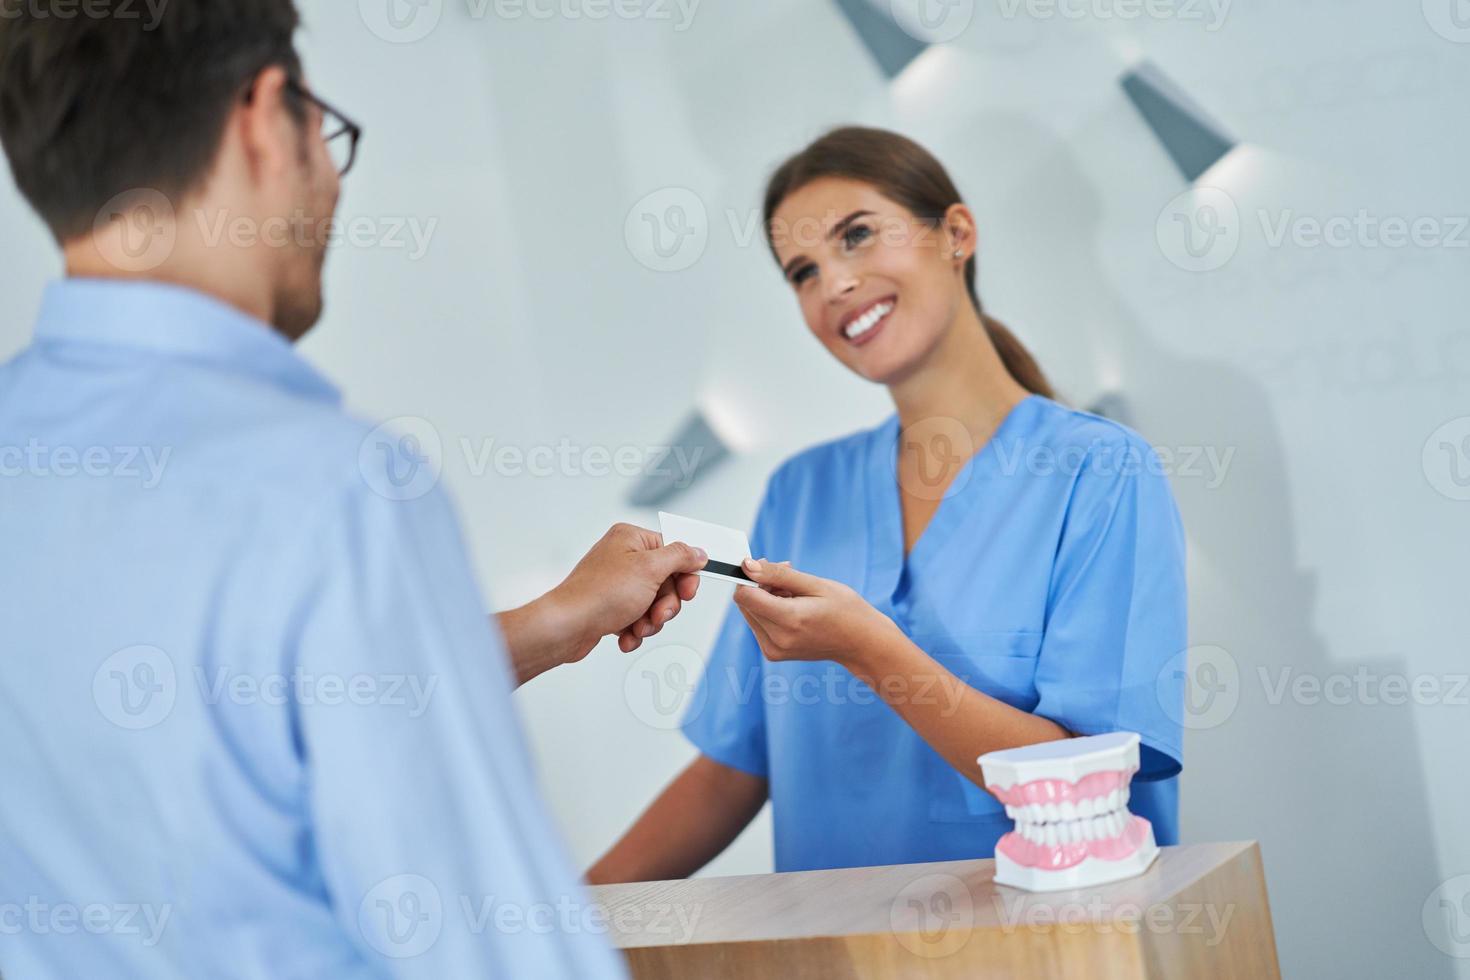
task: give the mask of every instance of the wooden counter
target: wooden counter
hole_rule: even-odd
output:
[[[591,889],[594,900],[606,911],[608,931],[639,980],[682,980],[745,977],[858,978],[1241,978],[1279,980],[1279,970],[1259,848],[1250,842],[1166,847],[1145,875],[1106,886],[1037,895],[994,884],[994,861],[984,860],[602,886]]]

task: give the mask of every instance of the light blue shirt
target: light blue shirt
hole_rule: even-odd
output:
[[[608,923],[587,902],[537,793],[510,696],[512,681],[500,639],[488,621],[450,503],[429,479],[411,479],[421,463],[411,441],[386,437],[342,413],[338,393],[267,326],[197,292],[160,284],[67,280],[47,288],[32,345],[0,369],[0,944],[5,980],[45,977],[264,978],[623,977],[622,964],[607,942]]]
[[[1151,821],[1159,844],[1177,843],[1177,774],[1181,767],[1183,681],[1170,662],[1186,648],[1184,541],[1179,517],[1157,457],[1138,435],[1116,424],[1033,395],[1014,408],[990,441],[963,466],[913,550],[905,557],[896,468],[899,428],[892,416],[878,428],[806,450],[783,465],[771,478],[751,537],[752,553],[849,585],[889,617],[943,668],[931,677],[891,679],[890,694],[952,709],[956,689],[949,675],[1014,707],[1046,717],[1078,735],[1129,729],[1142,735],[1141,770],[1134,780],[1130,809]],[[999,837],[1012,827],[1001,804],[944,760],[871,689],[833,662],[767,662],[742,617],[734,610],[723,626],[684,722],[685,733],[706,757],[768,779],[773,807],[776,867],[781,871],[991,857]],[[927,450],[947,451],[942,440],[921,440]]]

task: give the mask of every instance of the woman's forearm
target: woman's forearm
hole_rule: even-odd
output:
[[[988,752],[1070,737],[1071,733],[1048,719],[1017,708],[974,689],[922,650],[896,626],[882,631],[844,663],[851,672],[867,684],[951,765],[983,788],[983,777],[975,759]]]
[[[738,836],[758,813],[768,797],[768,783],[764,779],[721,764],[701,755],[673,780],[623,836],[586,874],[588,884],[678,879],[692,875],[720,853]]]

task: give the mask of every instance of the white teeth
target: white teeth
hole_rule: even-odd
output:
[[[1040,845],[1056,847],[1091,841],[1115,840],[1125,832],[1131,818],[1126,808],[1131,794],[1126,786],[1101,797],[1055,802],[1006,805],[1005,812],[1016,824],[1015,830],[1026,839]]]
[[[844,329],[844,335],[849,339],[853,339],[867,332],[893,310],[893,303],[883,303],[873,308],[847,325]]]

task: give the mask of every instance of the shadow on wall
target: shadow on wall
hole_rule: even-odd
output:
[[[976,117],[972,130],[984,144],[1039,163],[995,201],[993,227],[1026,231],[1003,239],[1007,267],[1041,271],[1054,288],[1022,291],[1025,320],[1035,334],[1072,338],[1085,326],[1119,366],[1136,427],[1156,446],[1236,450],[1224,479],[1211,489],[1203,479],[1172,479],[1191,545],[1191,701],[1184,720],[1187,726],[1182,818],[1184,842],[1254,838],[1262,843],[1284,975],[1453,978],[1455,966],[1425,939],[1419,910],[1440,878],[1412,710],[1407,707],[1295,702],[1282,677],[1352,675],[1362,668],[1379,677],[1408,673],[1403,660],[1345,661],[1334,657],[1313,629],[1316,579],[1296,555],[1285,445],[1265,386],[1230,364],[1176,355],[1157,344],[1107,277],[1099,256],[1102,210],[1091,181],[1065,143],[1032,123],[1006,114]],[[1237,315],[1271,319],[1272,309],[1237,310]]]

